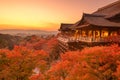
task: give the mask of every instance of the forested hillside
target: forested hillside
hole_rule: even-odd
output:
[[[90,47],[92,48],[87,47],[80,51],[69,51],[64,54],[59,52],[59,45],[58,47],[57,37],[53,36],[52,37],[42,38],[34,35],[23,38],[16,38],[12,36],[6,35],[10,37],[8,38],[9,37],[6,38],[5,36],[0,38],[2,40],[8,42],[6,41],[11,41],[11,38],[13,41],[13,39],[17,41],[17,43],[13,44],[14,47],[9,49],[9,44],[6,45],[6,47],[1,47],[0,52],[0,80],[119,80],[120,78],[120,47],[116,44],[114,44],[110,46],[102,46]],[[1,43],[4,44],[4,43],[5,42]]]

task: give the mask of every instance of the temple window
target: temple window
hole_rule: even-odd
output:
[[[100,37],[100,31],[98,30],[94,31],[93,32],[93,36],[96,38]]]
[[[101,33],[101,37],[108,37],[108,33],[109,34],[107,30],[102,30]]]
[[[88,31],[88,36],[91,37],[92,37],[92,30]]]
[[[82,36],[85,37],[86,35],[86,31],[82,31]]]
[[[76,30],[75,33],[74,38],[75,36],[75,39],[79,38],[79,33],[78,32],[80,31]]]
[[[96,30],[98,31],[95,31],[95,35],[96,37],[100,37],[100,31]]]

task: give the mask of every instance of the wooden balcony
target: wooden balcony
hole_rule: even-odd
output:
[[[86,37],[80,37],[76,40],[83,42],[105,42],[104,38],[98,38]]]
[[[107,42],[103,39],[105,38],[98,38],[86,37],[81,37],[77,38],[73,37],[58,37],[58,40],[65,43],[70,42]]]
[[[120,35],[119,37],[117,36],[115,37],[111,36],[112,38],[109,39],[110,35],[109,37],[104,38],[99,38],[85,37],[78,37],[80,38],[71,37],[65,36],[67,37],[63,36],[59,36],[58,38],[59,44],[60,52],[65,53],[66,51],[70,51],[81,50],[86,47],[92,47],[97,46],[101,45],[99,46],[103,45],[101,46],[108,45],[112,45],[110,44],[115,43],[118,42],[117,43],[120,47]],[[115,41],[111,39],[115,39],[116,41],[114,42],[112,41]],[[109,40],[106,39],[108,38]]]
[[[74,37],[58,37],[57,39],[61,42],[67,43],[68,42],[75,42],[76,41]]]

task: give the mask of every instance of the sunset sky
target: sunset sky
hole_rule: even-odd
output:
[[[117,1],[118,0],[0,0],[0,29],[31,29],[48,30],[57,30],[59,27],[61,22],[62,23],[74,23],[79,20],[80,20],[83,12],[87,13],[91,13],[95,11],[99,8],[104,6],[110,3]]]

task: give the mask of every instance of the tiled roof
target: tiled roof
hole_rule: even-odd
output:
[[[113,15],[120,14],[120,0],[119,0],[115,2],[101,8],[100,8],[95,12],[92,14],[96,14],[99,15],[97,14],[102,15],[106,15],[108,17],[115,16]]]
[[[63,30],[70,30],[70,28],[73,24],[62,23],[59,30],[61,31],[61,30],[65,31]]]

